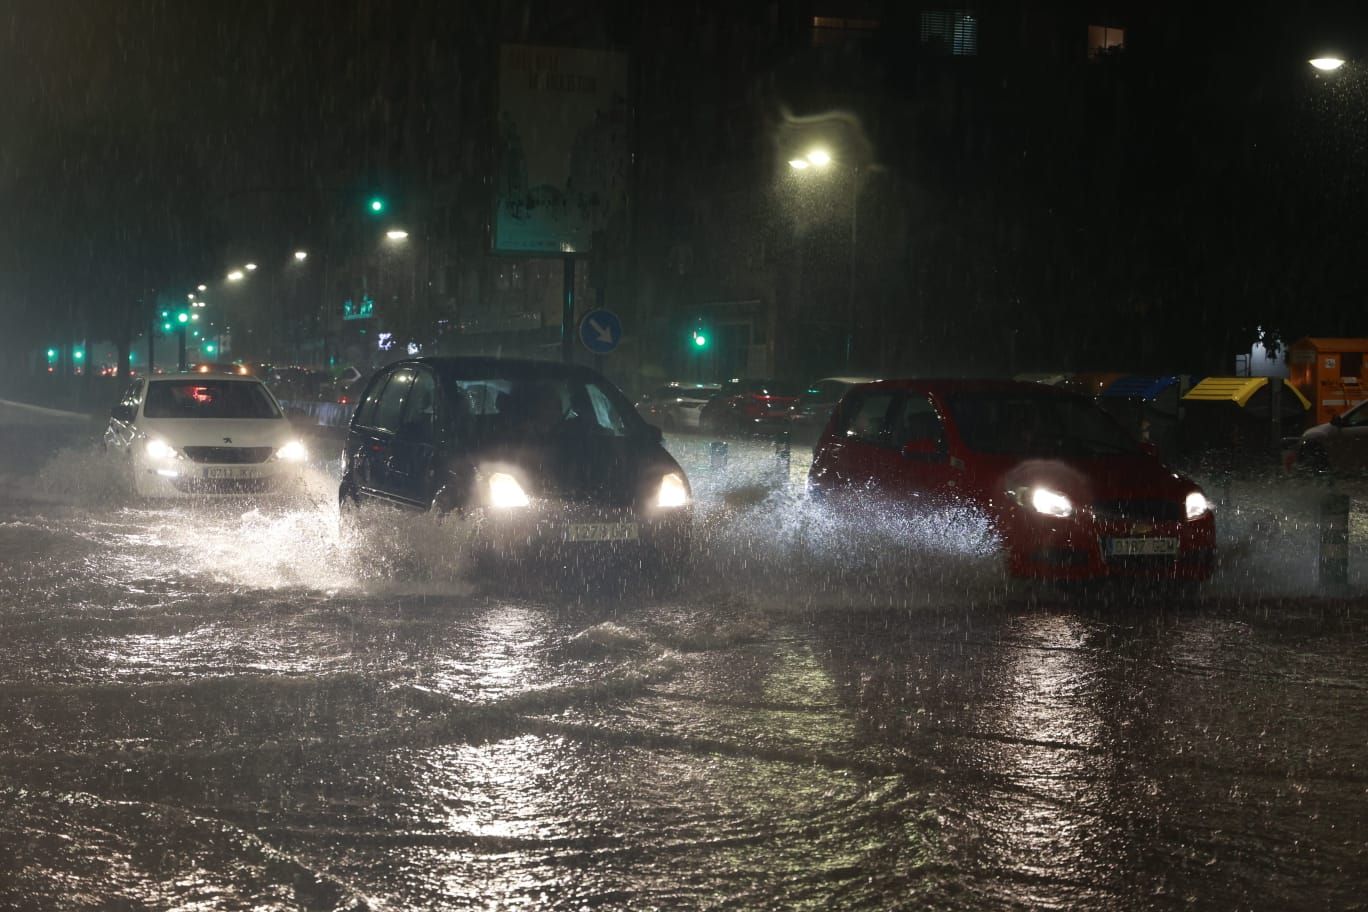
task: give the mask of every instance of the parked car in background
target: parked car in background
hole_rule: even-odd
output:
[[[802,439],[815,439],[824,428],[832,412],[841,399],[853,386],[865,383],[876,382],[878,378],[851,376],[824,377],[813,382],[801,392],[791,412],[791,428],[795,437]]]
[[[668,432],[680,430],[695,430],[699,428],[701,411],[708,401],[717,396],[721,389],[721,383],[677,382],[658,387],[639,400],[637,408],[646,420]]]
[[[193,373],[159,375],[134,381],[113,409],[104,436],[105,449],[126,462],[136,493],[151,497],[173,497],[260,494],[295,490],[309,453],[268,388],[256,378],[237,374]]]
[[[837,509],[873,500],[881,511],[891,505],[909,508],[968,509],[984,514],[1002,540],[1010,573],[1017,577],[1064,581],[1120,577],[1203,581],[1212,573],[1215,548],[1215,522],[1205,495],[1194,482],[1173,472],[1088,398],[1049,386],[1011,381],[895,380],[854,387],[840,403],[817,445],[809,478],[810,494]]]
[[[1332,417],[1328,422],[1307,429],[1290,449],[1290,466],[1300,470],[1346,476],[1361,475],[1368,471],[1368,402],[1363,402],[1341,415]]]
[[[797,401],[799,389],[797,385],[776,380],[746,378],[727,381],[716,396],[704,405],[700,412],[700,428],[706,431],[722,433],[762,432],[787,430],[791,408]]]
[[[467,522],[480,553],[508,559],[548,557],[572,563],[629,551],[635,558],[629,565],[674,569],[684,561],[690,548],[692,493],[685,473],[661,444],[661,431],[645,422],[620,391],[595,371],[563,363],[484,358],[424,358],[387,364],[370,380],[353,415],[345,445],[339,497],[344,513],[363,503],[385,504],[413,511],[432,511]]]
[[[358,401],[368,376],[358,367],[349,365],[337,371],[330,383],[325,386],[328,392],[327,398],[342,405],[349,405],[354,406]]]

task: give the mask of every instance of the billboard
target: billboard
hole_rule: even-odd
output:
[[[558,255],[589,252],[593,231],[603,228],[615,214],[624,212],[627,203],[628,141],[627,57],[617,52],[504,44],[500,52],[498,132],[499,168],[496,180],[493,249],[498,252]]]

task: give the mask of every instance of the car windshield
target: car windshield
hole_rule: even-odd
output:
[[[1066,396],[989,393],[966,393],[949,397],[948,406],[964,444],[970,449],[980,453],[1049,458],[1102,456],[1112,454],[1132,454],[1140,451],[1138,443],[1113,419],[1090,402]]]
[[[645,426],[630,405],[614,388],[593,380],[574,377],[519,376],[459,379],[452,382],[450,392],[454,401],[458,433],[478,445],[489,443],[537,444],[597,437],[628,437],[639,433]]]
[[[261,384],[255,381],[211,380],[186,379],[153,381],[149,386],[144,412],[146,418],[161,419],[273,419],[282,417],[279,409]]]

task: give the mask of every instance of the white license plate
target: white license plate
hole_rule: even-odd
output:
[[[204,467],[204,479],[251,479],[259,477],[259,471],[251,467]]]
[[[623,522],[619,523],[577,523],[569,525],[567,531],[567,541],[633,541],[638,539],[638,527],[636,522]]]
[[[1108,555],[1113,556],[1174,556],[1178,554],[1179,542],[1177,538],[1161,537],[1144,537],[1140,538],[1113,538],[1108,541]]]

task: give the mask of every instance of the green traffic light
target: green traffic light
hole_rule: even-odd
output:
[[[213,343],[208,343],[203,346],[204,353],[211,355],[215,353],[216,347]]]
[[[168,323],[163,323],[163,332],[165,333],[170,332],[172,326]]]
[[[367,207],[372,214],[380,214],[384,212],[386,208],[386,202],[382,197],[374,196],[369,199]]]
[[[57,350],[50,348],[47,351],[47,358],[50,360],[57,358]]]
[[[189,315],[183,311],[177,314],[177,321],[184,324],[189,322]]]
[[[77,348],[73,350],[73,356],[74,360],[79,361],[83,359],[84,353],[82,349]]]
[[[693,335],[693,340],[695,347],[701,349],[707,347],[709,341],[707,335],[702,331],[695,331]]]

